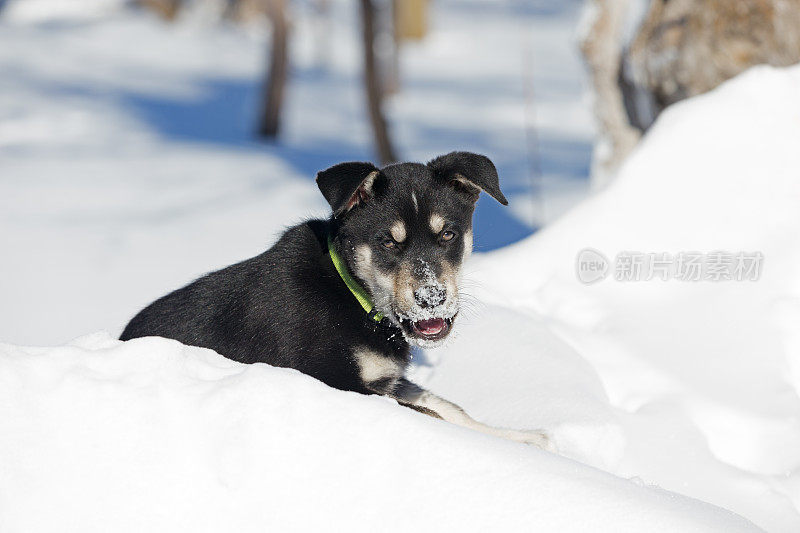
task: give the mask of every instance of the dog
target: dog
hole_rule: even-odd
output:
[[[509,204],[500,189],[497,169],[486,156],[465,152],[453,152],[426,163],[400,163],[379,168],[368,162],[343,162],[318,173],[315,181],[333,211],[328,220],[310,220],[288,229],[272,248],[257,256],[209,274],[153,302],[130,321],[119,339],[159,336],[210,349],[235,361],[293,368],[338,389],[387,396],[408,407],[449,422],[498,437],[552,449],[548,435],[542,430],[523,431],[490,427],[471,418],[463,409],[421,388],[404,377],[412,345],[429,348],[439,345],[450,334],[459,313],[459,285],[461,266],[472,250],[472,217],[476,201],[482,191],[504,205]]]

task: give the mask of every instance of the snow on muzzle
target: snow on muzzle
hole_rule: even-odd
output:
[[[441,340],[449,334],[456,315],[458,311],[457,298],[450,297],[445,286],[438,283],[424,285],[413,292],[415,305],[398,316],[406,334],[419,339],[429,341]]]

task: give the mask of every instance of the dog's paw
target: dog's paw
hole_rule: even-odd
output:
[[[506,439],[521,443],[535,446],[539,448],[550,452],[557,453],[557,449],[554,441],[545,431],[541,430],[522,431],[516,430],[505,430],[503,435]]]

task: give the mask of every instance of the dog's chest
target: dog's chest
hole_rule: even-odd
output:
[[[366,384],[384,381],[392,381],[403,377],[407,363],[396,356],[392,355],[366,347],[356,347],[353,351],[353,357],[357,365],[360,379]]]

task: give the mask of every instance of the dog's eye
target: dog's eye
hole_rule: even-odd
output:
[[[387,239],[382,242],[383,246],[388,249],[394,249],[397,247],[397,243],[392,239]]]
[[[452,240],[455,236],[455,234],[453,231],[445,230],[447,231],[443,231],[440,235],[440,239],[445,242]]]

